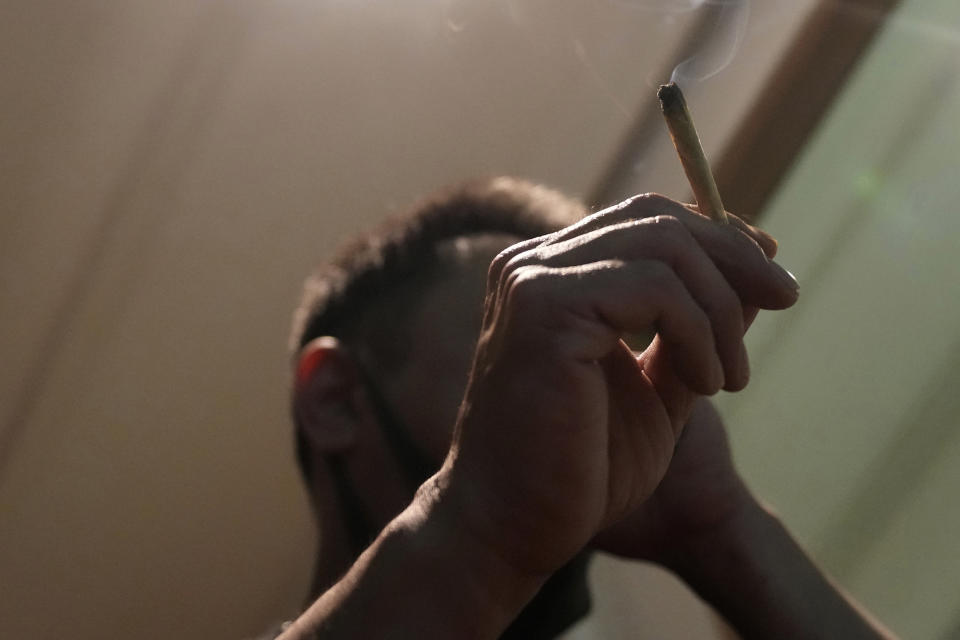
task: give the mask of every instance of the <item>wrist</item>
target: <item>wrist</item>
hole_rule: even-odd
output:
[[[457,522],[456,514],[438,488],[440,484],[436,476],[427,481],[409,506],[388,525],[339,582],[324,593],[281,637],[285,639],[316,637],[497,638],[543,584],[535,577],[517,571],[494,554]]]
[[[866,614],[821,572],[793,539],[778,517],[753,498],[724,528],[687,542],[687,553],[677,559],[675,571],[696,592],[719,611],[743,638],[840,638],[877,640],[894,637]]]
[[[749,491],[744,490],[741,498],[723,519],[708,527],[694,529],[677,538],[669,555],[664,564],[685,580],[696,579],[701,574],[720,564],[725,565],[737,559],[744,559],[756,550],[756,543],[765,535],[763,531],[776,521],[776,517]]]
[[[438,602],[444,602],[442,614],[470,621],[470,633],[486,638],[480,627],[489,629],[491,637],[498,635],[537,592],[548,576],[530,572],[516,566],[501,554],[498,548],[472,528],[463,506],[450,491],[443,470],[422,485],[409,507],[389,524],[383,535],[402,547],[415,567],[429,567],[435,578]],[[483,624],[478,626],[477,620],[483,618]]]

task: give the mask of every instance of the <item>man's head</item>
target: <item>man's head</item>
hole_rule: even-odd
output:
[[[408,393],[397,402],[424,408],[419,419],[441,424],[423,431],[434,459],[445,452],[447,434],[436,432],[451,429],[454,416],[439,416],[424,395],[455,377],[465,380],[479,324],[486,267],[497,252],[517,241],[555,231],[584,215],[583,206],[550,189],[511,178],[499,178],[467,184],[436,194],[405,215],[393,218],[345,245],[332,261],[320,266],[305,282],[303,298],[295,314],[291,343],[298,365],[298,389],[303,387],[317,360],[330,359],[329,350],[336,348],[360,368],[355,372],[383,387],[406,386]],[[296,440],[298,461],[309,488],[317,452],[309,438],[310,425],[297,424]]]
[[[298,460],[320,522],[322,544],[317,587],[322,588],[332,577],[321,577],[326,563],[335,577],[410,500],[417,486],[440,467],[447,449],[466,383],[480,324],[487,266],[496,254],[517,241],[549,233],[583,216],[583,206],[543,187],[507,177],[457,187],[431,198],[406,215],[391,220],[353,241],[307,280],[302,303],[296,314],[291,342],[297,358],[293,406]]]

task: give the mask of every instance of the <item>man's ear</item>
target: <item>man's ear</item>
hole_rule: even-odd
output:
[[[315,451],[325,454],[342,453],[352,448],[356,443],[361,412],[357,408],[358,390],[361,383],[358,365],[349,352],[336,338],[326,336],[312,340],[299,351],[295,376],[293,404],[297,428],[306,438]]]

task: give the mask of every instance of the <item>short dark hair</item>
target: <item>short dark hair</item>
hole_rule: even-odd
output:
[[[544,235],[574,222],[587,212],[583,205],[552,189],[516,178],[498,177],[463,184],[444,190],[425,200],[403,215],[392,217],[344,245],[331,261],[318,267],[305,282],[301,303],[295,313],[290,343],[294,355],[313,339],[323,336],[334,336],[347,345],[355,348],[362,344],[371,350],[379,364],[402,360],[394,350],[408,342],[402,339],[406,317],[424,286],[441,271],[442,260],[440,245],[455,238],[493,234],[512,235],[522,239]],[[309,458],[307,444],[297,429],[297,459],[305,478],[309,478]],[[389,304],[389,326],[370,327],[372,312]],[[402,293],[403,304],[392,304],[396,292]]]

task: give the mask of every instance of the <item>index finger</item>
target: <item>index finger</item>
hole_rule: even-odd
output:
[[[628,221],[668,214],[680,220],[709,255],[736,291],[745,305],[769,309],[787,308],[796,302],[798,295],[798,286],[793,276],[770,258],[776,251],[776,242],[771,236],[749,225],[733,215],[728,216],[730,224],[719,224],[678,202],[657,194],[642,194],[597,213],[565,229],[540,239],[545,245],[559,243],[598,229]]]
[[[683,204],[657,193],[645,193],[627,199],[622,202],[602,210],[558,232],[542,237],[538,240],[561,241],[594,230],[600,227],[625,221],[653,217],[659,215],[673,215],[686,220],[693,220],[692,213],[697,217],[716,226],[720,226],[699,211],[697,204]],[[750,237],[761,249],[767,257],[772,259],[777,251],[777,241],[769,234],[747,223],[732,213],[726,212],[731,227]]]

